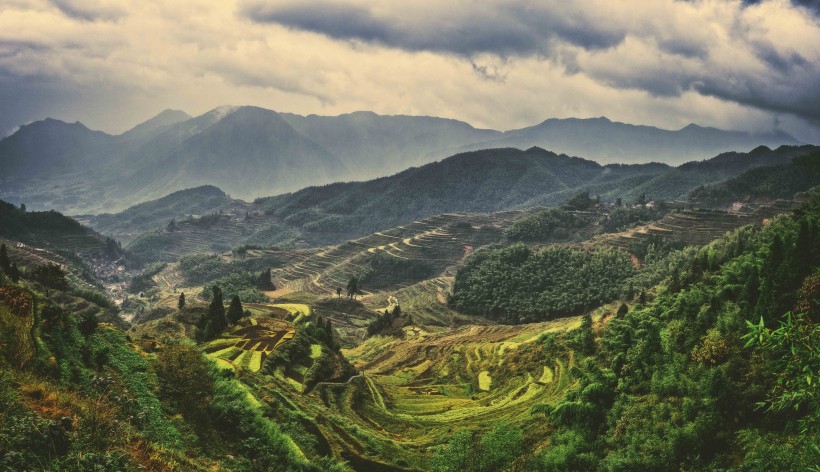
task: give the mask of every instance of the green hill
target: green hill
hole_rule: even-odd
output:
[[[130,207],[123,211],[115,214],[106,213],[85,218],[92,227],[103,233],[116,235],[119,240],[127,241],[129,235],[150,230],[169,224],[173,220],[180,220],[209,213],[230,200],[228,196],[220,189],[213,186],[207,185],[199,187],[178,191],[161,198]]]
[[[697,188],[689,194],[688,199],[694,203],[711,207],[727,207],[736,202],[743,202],[789,198],[796,193],[807,191],[820,184],[820,152],[816,151],[810,154],[798,157],[789,163],[784,165],[752,169],[736,177],[718,184]]]

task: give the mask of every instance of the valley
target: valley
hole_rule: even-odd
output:
[[[739,305],[759,313],[767,302],[783,312],[812,287],[810,271],[816,267],[817,178],[812,166],[816,148],[783,149],[715,158],[690,168],[608,167],[539,150],[469,153],[386,180],[312,188],[250,202],[232,199],[216,187],[193,188],[113,214],[79,217],[92,230],[61,215],[4,207],[4,253],[23,269],[21,281],[10,287],[48,307],[33,338],[43,346],[26,355],[32,369],[46,369],[54,357],[59,378],[80,384],[105,373],[128,400],[110,409],[163,405],[159,412],[127,423],[129,440],[150,444],[149,460],[127,443],[111,441],[105,449],[126,451],[119,459],[158,470],[232,468],[237,453],[259,468],[275,470],[274,461],[286,460],[294,470],[416,471],[452,469],[454,463],[472,470],[541,470],[594,454],[603,462],[637,450],[628,460],[641,465],[645,444],[631,443],[622,452],[607,445],[595,453],[586,443],[567,439],[600,428],[616,442],[622,427],[651,436],[630,414],[592,421],[612,408],[652,408],[655,401],[677,403],[646,379],[648,362],[665,362],[636,350],[657,349],[687,366],[678,376],[704,375],[731,359],[743,363]],[[773,177],[797,167],[808,177],[788,195],[766,192],[757,175],[767,168]],[[507,159],[505,174],[495,170],[461,188],[449,176],[462,166],[495,165],[496,159]],[[36,276],[38,266],[52,262],[63,268],[69,289],[46,293],[47,281]],[[792,269],[775,282],[768,264],[777,243],[807,257],[774,256]],[[742,198],[709,208],[689,196],[723,195],[725,185]],[[670,201],[642,192],[631,202],[636,177],[644,183],[658,179],[658,195],[676,195]],[[519,452],[490,466],[463,465],[502,450]],[[183,386],[203,383],[205,402],[197,402]],[[4,371],[18,385],[34,388],[31,376]],[[520,185],[534,169],[544,178],[537,188]],[[256,438],[262,449],[224,435],[228,431]],[[425,187],[414,185],[433,171],[446,178]],[[423,194],[438,184],[453,189],[445,198]],[[78,400],[73,399],[79,421],[88,421]],[[358,224],[364,210],[375,216],[369,224]],[[45,383],[36,388],[56,392],[65,387]],[[10,326],[7,311],[0,311],[0,327]],[[724,465],[728,459],[719,453],[708,460]],[[760,284],[746,289],[742,273]],[[723,343],[704,352],[711,336]],[[745,446],[734,442],[724,447],[740,452]],[[660,459],[678,461],[673,451]],[[588,191],[609,188],[603,195]]]

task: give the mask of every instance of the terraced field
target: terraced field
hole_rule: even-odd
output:
[[[670,213],[661,220],[620,233],[603,235],[589,240],[583,245],[592,247],[603,243],[615,247],[628,249],[632,243],[650,237],[660,237],[673,239],[682,242],[687,245],[704,245],[721,236],[740,227],[753,224],[759,224],[772,217],[794,207],[797,203],[789,201],[777,201],[766,205],[756,205],[744,207],[741,211],[730,211],[693,209]]]
[[[316,390],[330,416],[320,427],[328,439],[347,456],[368,460],[368,454],[380,450],[379,457],[390,457],[396,465],[423,464],[432,446],[445,442],[454,431],[462,428],[487,429],[500,421],[514,422],[531,432],[545,427],[544,422],[530,414],[533,404],[551,402],[576,383],[566,372],[575,363],[572,352],[561,358],[546,359],[540,348],[539,337],[544,333],[575,328],[580,324],[580,317],[550,322],[521,326],[468,326],[437,334],[419,330],[404,339],[375,337],[344,353],[362,373],[347,384],[324,384]]]
[[[379,232],[336,246],[313,252],[306,250],[294,255],[294,263],[273,272],[274,283],[279,287],[286,287],[295,291],[304,291],[317,294],[333,294],[338,286],[344,288],[350,276],[362,271],[367,255],[381,253],[400,259],[415,259],[429,262],[440,270],[457,262],[475,248],[501,240],[502,230],[522,215],[522,212],[506,212],[490,215],[475,215],[443,214],[406,225]]]
[[[242,321],[240,325],[229,330],[221,337],[206,344],[203,349],[209,357],[217,361],[220,366],[233,369],[238,367],[255,372],[259,371],[268,355],[278,346],[294,337],[295,330],[292,324],[265,317],[266,318],[252,318]]]

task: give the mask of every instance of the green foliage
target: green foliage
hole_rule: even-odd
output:
[[[359,280],[357,276],[351,276],[346,286],[347,294],[348,298],[355,299],[355,296],[360,293]]]
[[[113,214],[102,214],[95,216],[92,220],[92,225],[100,231],[107,234],[123,231],[134,233],[154,229],[171,220],[175,219],[180,220],[189,215],[204,214],[229,201],[228,196],[217,187],[207,185],[189,189],[181,190],[158,199],[132,206],[119,213]]]
[[[212,293],[212,298],[206,314],[202,316],[197,325],[197,338],[201,341],[209,341],[219,336],[228,326],[228,322],[223,302],[223,293],[219,286],[215,285],[211,287]]]
[[[36,267],[31,274],[31,278],[44,288],[47,296],[51,290],[68,290],[68,283],[66,279],[66,274],[62,267],[53,263],[48,263]]]
[[[383,252],[379,252],[368,256],[365,262],[365,267],[359,274],[358,279],[360,283],[372,289],[379,289],[403,283],[419,281],[431,277],[435,269],[429,262],[417,259],[403,259],[391,256]]]
[[[174,258],[169,253],[173,247],[174,241],[173,236],[163,231],[150,231],[141,234],[131,241],[127,243],[126,250],[137,257],[141,261],[146,263],[156,261],[172,262]]]
[[[108,295],[98,290],[76,287],[70,291],[71,295],[77,296],[95,304],[103,308],[114,309],[117,307],[112,300],[108,296]]]
[[[244,311],[240,299],[239,295],[234,295],[231,301],[226,315],[227,319],[230,324],[236,324],[244,315]]]
[[[271,268],[267,268],[267,269],[263,271],[259,274],[259,278],[258,287],[261,290],[266,291],[277,290],[272,281],[272,273]]]
[[[750,170],[739,176],[717,184],[698,188],[689,193],[688,199],[696,203],[710,207],[725,207],[750,197],[755,199],[764,198],[768,199],[789,198],[796,193],[807,191],[820,184],[820,152],[815,152],[794,158],[789,164],[777,166],[763,167]]]
[[[6,274],[10,274],[11,268],[11,264],[5,243],[1,243],[0,246],[0,271]]]
[[[542,241],[567,239],[570,235],[572,229],[582,227],[588,224],[587,218],[585,218],[565,209],[549,208],[517,221],[503,232],[510,241]]]
[[[190,421],[201,428],[208,426],[209,414],[207,406],[213,398],[214,383],[211,373],[211,367],[198,350],[194,347],[183,345],[171,345],[159,352],[156,358],[152,363],[153,370],[157,375],[159,390],[159,397],[178,411]]]
[[[515,322],[544,320],[568,314],[612,300],[621,293],[623,282],[635,272],[626,252],[600,248],[589,252],[561,247],[548,247],[535,254],[521,243],[509,247],[477,251],[457,273],[453,293],[450,300],[452,306],[465,313],[483,315],[492,318]]]
[[[439,448],[430,460],[430,470],[437,472],[488,472],[505,470],[523,451],[524,444],[522,431],[515,426],[507,424],[498,424],[491,431],[479,436],[467,430],[460,430],[452,436],[446,445]]]
[[[568,210],[573,211],[585,211],[590,209],[596,204],[596,200],[591,198],[589,192],[585,191],[581,192],[574,196],[562,205],[562,207]]]
[[[226,297],[231,298],[238,296],[247,303],[256,303],[265,302],[269,299],[257,288],[258,282],[258,278],[253,274],[245,272],[246,273],[233,273],[213,281],[212,284],[221,287]],[[206,286],[200,294],[201,297],[207,300],[211,300],[213,295],[211,291]]]
[[[767,398],[761,405],[774,412],[784,412],[788,410],[806,414],[802,424],[803,432],[820,427],[820,325],[815,324],[803,313],[793,314],[789,312],[778,321],[775,329],[767,328],[762,316],[757,324],[746,320],[748,331],[743,337],[746,341],[745,347],[755,347],[763,353],[775,377],[775,381]]]
[[[608,233],[621,231],[659,219],[664,216],[664,212],[656,209],[641,206],[637,207],[619,207],[612,210],[601,222],[602,231]]]
[[[385,312],[374,319],[367,325],[367,333],[369,337],[381,333],[394,325],[396,320],[403,316],[399,305],[396,305],[391,311],[385,310]],[[392,334],[399,334],[397,333],[389,333]],[[410,320],[404,319],[408,321]]]
[[[561,400],[534,409],[533,413],[545,415],[558,429],[552,445],[537,461],[544,470],[704,470],[733,468],[737,470],[804,470],[808,464],[817,464],[817,455],[807,444],[816,443],[817,393],[817,329],[804,315],[792,315],[780,320],[777,314],[787,312],[801,300],[799,293],[811,292],[811,284],[802,283],[818,266],[818,238],[813,229],[820,218],[820,200],[816,197],[791,217],[779,217],[761,230],[741,229],[698,250],[673,251],[656,261],[665,261],[666,283],[653,289],[655,296],[608,322],[597,355],[581,362],[570,372],[580,383]],[[744,349],[743,332],[748,332],[746,339],[754,349]],[[752,312],[762,321],[746,324]],[[763,443],[767,442],[782,445],[777,451]]]

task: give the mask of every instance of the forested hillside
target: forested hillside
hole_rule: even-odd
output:
[[[726,207],[735,202],[740,202],[788,198],[796,193],[807,191],[820,184],[820,151],[815,151],[810,154],[804,155],[796,158],[788,164],[777,166],[758,168],[750,170],[736,177],[721,183],[698,188],[689,193],[688,199],[695,203],[711,207]]]
[[[543,335],[542,341],[547,357],[572,349],[579,357],[570,373],[579,383],[564,398],[535,406],[531,412],[550,425],[550,445],[524,461],[526,470],[659,470],[696,469],[750,471],[765,470],[812,470],[820,464],[818,384],[820,380],[818,273],[820,262],[820,199],[816,194],[809,204],[792,215],[780,217],[767,226],[743,228],[697,251],[672,251],[654,266],[662,275],[660,284],[608,315],[605,324],[586,322],[576,332]],[[457,435],[440,452],[441,470],[481,470],[480,443]],[[490,300],[503,301],[503,296],[489,287],[484,292]],[[524,251],[512,247],[509,253]]]

